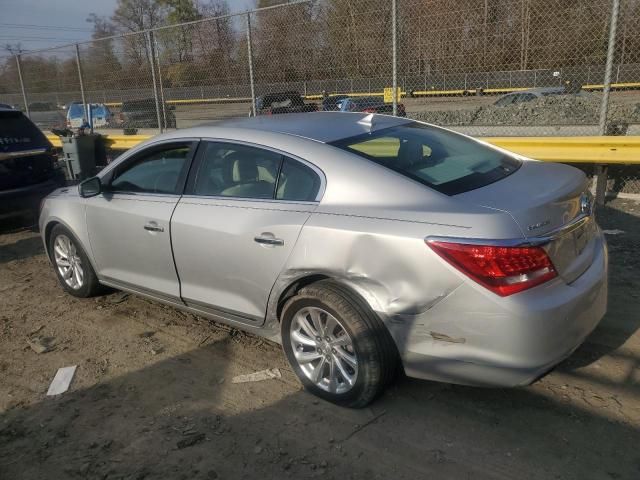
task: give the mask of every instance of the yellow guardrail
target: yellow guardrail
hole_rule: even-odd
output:
[[[148,139],[153,137],[153,135],[106,135],[102,137],[105,139],[106,147],[109,148],[119,150],[127,150]],[[54,147],[61,148],[62,144],[59,137],[51,134],[46,134],[47,137]]]
[[[640,164],[640,136],[579,136],[575,137],[489,137],[480,139],[510,151],[538,160],[568,163],[621,164]],[[106,135],[105,139],[107,147],[116,150],[126,150],[152,137],[152,135]],[[59,149],[62,145],[58,137],[53,135],[46,135],[50,142]]]
[[[252,98],[246,97],[221,97],[217,98],[201,98],[189,99],[167,100],[166,103],[170,105],[185,105],[202,104],[231,103],[250,102]],[[423,90],[414,90],[413,95],[418,97],[423,96],[459,96],[467,94],[472,95],[478,93],[476,88],[468,89]],[[484,94],[503,94],[528,90],[536,87],[504,87],[502,88],[482,88]],[[377,92],[353,92],[335,93],[329,94],[329,96],[346,95],[350,97],[375,96],[384,96],[384,91]],[[617,89],[640,89],[640,82],[629,82],[625,83],[612,83],[610,88]],[[603,90],[604,84],[588,84],[581,87],[585,90]],[[323,98],[322,93],[303,95],[303,98],[307,100],[319,100]],[[105,102],[104,104],[110,107],[118,107],[122,105],[122,102]],[[406,91],[402,91],[401,96],[406,97],[410,94]]]
[[[482,140],[510,151],[538,160],[569,163],[620,164],[640,164],[640,136],[578,136],[576,137],[489,137]]]

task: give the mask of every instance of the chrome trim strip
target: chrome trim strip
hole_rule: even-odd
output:
[[[281,200],[269,198],[259,198],[243,197],[211,195],[182,195],[181,199],[186,200],[199,200],[206,199],[208,200],[225,201],[255,202],[277,204],[297,204],[313,206],[318,205],[319,201],[307,201],[285,200]]]
[[[475,245],[484,245],[510,247],[516,247],[539,246],[547,244],[582,227],[593,218],[588,214],[581,214],[567,224],[544,235],[536,237],[525,237],[517,239],[496,239],[474,238],[436,236],[428,236],[423,240],[427,243],[439,241]]]
[[[38,149],[34,149],[15,152],[6,152],[4,153],[0,152],[0,161],[3,160],[22,157],[35,155],[39,155],[47,152],[47,148],[42,148]]]

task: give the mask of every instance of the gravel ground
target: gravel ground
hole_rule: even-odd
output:
[[[409,113],[412,118],[441,125],[512,125],[523,126],[546,125],[580,125],[597,124],[600,112],[601,95],[594,93],[585,93],[580,95],[566,95],[542,97],[533,101],[520,103],[508,106],[496,106],[492,104],[454,110],[449,109],[443,110],[416,111]],[[630,103],[613,99],[610,105],[608,113],[608,121],[614,123],[626,122],[628,124],[635,124],[640,122],[640,103]]]
[[[516,389],[481,389],[402,379],[368,409],[353,411],[334,406],[302,392],[277,345],[223,326],[137,297],[117,293],[82,301],[63,294],[43,253],[38,233],[6,224],[0,238],[0,479],[193,479],[238,478],[413,479],[418,478],[457,479],[640,479],[640,308],[639,280],[640,204],[616,199],[600,213],[602,226],[625,231],[609,237],[611,260],[610,310],[603,322],[575,354],[547,376],[529,387]],[[56,397],[44,396],[58,367],[78,365],[70,391]],[[233,376],[278,367],[283,378],[234,385]],[[47,346],[51,351],[38,353],[28,344]]]

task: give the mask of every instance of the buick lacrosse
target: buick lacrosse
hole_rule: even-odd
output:
[[[374,114],[323,112],[244,119],[216,126],[203,126],[162,134],[130,150],[95,176],[76,186],[57,190],[43,202],[40,225],[45,247],[63,289],[77,297],[95,296],[106,286],[128,291],[244,329],[281,343],[290,365],[308,391],[344,406],[361,407],[372,401],[401,370],[412,377],[478,386],[515,386],[529,384],[572,353],[605,315],[607,298],[607,247],[594,218],[585,174],[571,166],[533,161],[442,128],[406,119]]]

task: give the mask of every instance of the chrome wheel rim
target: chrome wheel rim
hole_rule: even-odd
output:
[[[318,307],[305,307],[298,311],[292,319],[290,330],[290,340],[296,362],[306,377],[318,387],[330,393],[342,394],[350,390],[355,384],[358,372],[358,361],[351,337],[341,323],[330,313]]]
[[[65,235],[58,235],[54,242],[54,256],[56,265],[61,276],[67,285],[73,289],[77,289],[81,288],[84,282],[84,273],[80,256],[78,254],[75,244]]]

